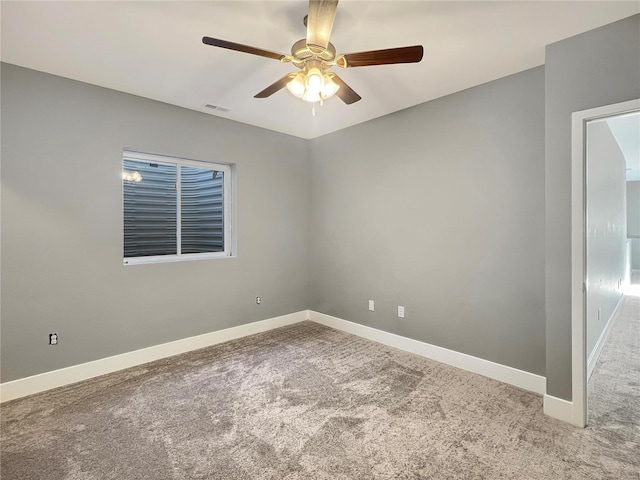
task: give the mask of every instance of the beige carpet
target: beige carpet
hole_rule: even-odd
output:
[[[640,442],[637,425],[628,425],[623,412],[582,431],[542,415],[542,397],[510,386],[308,322],[291,326],[172,358],[4,404],[1,421],[1,474],[3,480],[204,479],[359,479],[640,479]]]
[[[630,439],[638,444],[640,433],[640,274],[634,273],[631,280],[631,285],[617,313],[607,341],[599,357],[588,385],[588,422],[591,427],[612,431],[618,430],[625,435],[635,433],[635,438],[632,434]],[[640,446],[636,452],[640,458]]]

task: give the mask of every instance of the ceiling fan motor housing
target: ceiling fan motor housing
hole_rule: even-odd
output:
[[[315,57],[320,60],[327,61],[333,61],[336,55],[336,50],[333,44],[329,43],[326,49],[319,51],[314,47],[313,51],[307,44],[305,39],[301,39],[293,44],[291,51],[293,57],[301,62],[309,59]]]

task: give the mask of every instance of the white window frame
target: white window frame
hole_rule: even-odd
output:
[[[174,262],[202,260],[233,257],[232,247],[234,244],[232,236],[232,192],[231,165],[186,159],[177,157],[124,150],[122,160],[128,159],[154,163],[160,163],[176,165],[176,194],[177,226],[176,230],[177,254],[135,257],[123,257],[123,265],[135,265]],[[223,185],[223,210],[224,250],[220,252],[197,253],[181,254],[181,222],[181,165],[220,171],[224,172]],[[124,188],[123,190],[122,204],[123,220],[123,253],[124,251]]]

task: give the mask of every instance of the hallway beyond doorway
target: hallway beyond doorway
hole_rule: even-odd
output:
[[[588,427],[595,427],[618,437],[624,437],[626,441],[634,443],[640,448],[640,432],[637,427],[640,423],[640,271],[631,274],[631,285],[626,288],[622,302],[616,314],[610,334],[599,358],[591,378],[588,383]]]

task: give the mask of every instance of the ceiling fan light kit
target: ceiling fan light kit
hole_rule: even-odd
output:
[[[342,68],[403,63],[413,63],[420,62],[423,56],[423,47],[419,45],[414,46],[336,55],[336,50],[329,40],[339,0],[310,0],[308,14],[304,19],[304,23],[307,28],[307,37],[294,43],[290,54],[282,54],[258,48],[209,37],[203,37],[203,44],[234,50],[278,60],[284,63],[290,63],[302,71],[289,73],[256,95],[255,98],[267,98],[286,86],[290,93],[296,97],[314,104],[313,113],[315,115],[315,103],[320,103],[336,95],[347,105],[357,102],[362,98],[336,74],[327,71],[334,66]]]
[[[322,71],[319,67],[312,67],[307,70],[296,74],[292,74],[292,79],[286,84],[288,91],[296,97],[308,102],[321,102],[333,96],[339,90],[340,86],[333,81],[333,75]]]

